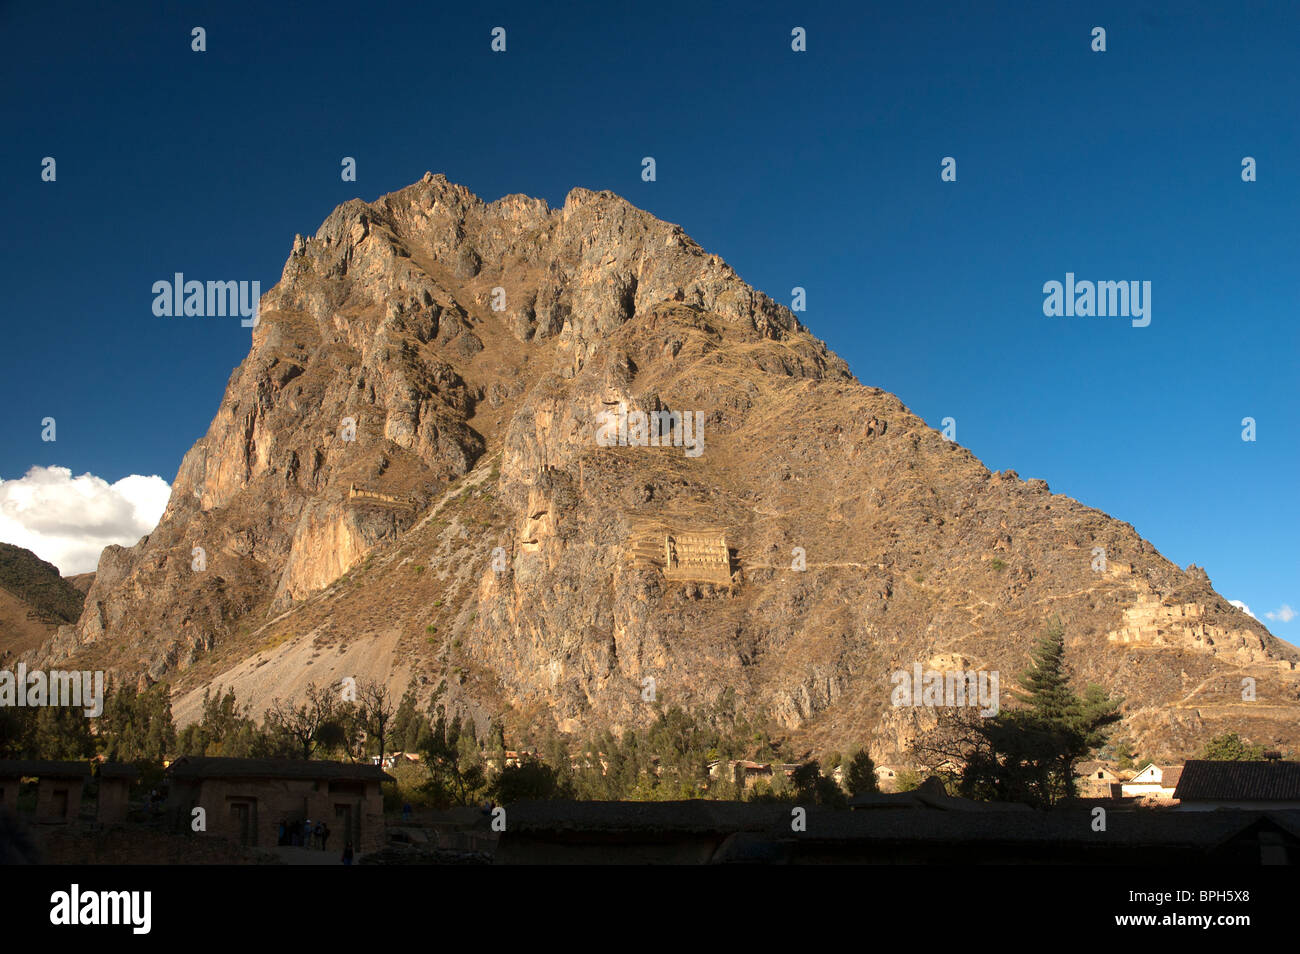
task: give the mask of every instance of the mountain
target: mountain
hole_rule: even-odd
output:
[[[5,665],[10,658],[35,649],[56,634],[59,626],[76,622],[82,614],[84,595],[94,574],[86,574],[64,579],[55,566],[42,560],[29,550],[10,544],[0,543],[0,665]]]
[[[870,743],[877,759],[896,759],[934,711],[890,706],[893,672],[923,668],[999,670],[1004,692],[1028,663],[1028,649],[1052,615],[1064,621],[1072,670],[1126,697],[1124,731],[1149,758],[1189,754],[1208,736],[1231,728],[1254,741],[1294,748],[1300,724],[1300,655],[1214,591],[1203,570],[1174,566],[1128,525],[1012,472],[990,473],[969,451],[939,436],[892,395],[864,384],[792,315],[683,233],[609,193],[574,188],[560,209],[517,194],[489,203],[429,173],[418,183],[369,203],[354,199],[335,209],[312,238],[296,237],[279,283],[264,296],[249,355],[233,373],[212,426],[184,457],[159,527],[134,547],[105,549],[81,617],[29,657],[34,664],[68,660],[174,686],[178,721],[194,719],[204,686],[231,686],[256,708],[349,675],[385,679],[398,694],[414,679],[424,698],[444,682],[449,703],[481,723],[500,715],[512,734],[551,724],[578,735],[648,721],[658,705],[723,703],[771,718],[794,743],[820,751]],[[670,446],[642,446],[644,414],[670,428]],[[1242,701],[1245,677],[1256,680],[1256,701]]]

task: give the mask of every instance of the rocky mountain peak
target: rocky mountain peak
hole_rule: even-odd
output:
[[[726,688],[732,703],[815,745],[871,745],[877,757],[895,757],[933,713],[890,706],[890,673],[916,663],[1001,669],[1008,688],[1049,615],[1063,618],[1075,672],[1128,698],[1128,732],[1180,748],[1226,725],[1273,745],[1294,739],[1298,655],[1120,522],[1009,471],[991,475],[970,452],[942,438],[891,395],[863,384],[790,313],[685,234],[611,193],[574,188],[560,209],[518,194],[487,203],[440,175],[429,175],[376,201],[342,203],[311,237],[295,236],[280,282],[264,295],[248,358],[234,371],[211,427],[182,459],[167,511],[156,530],[134,547],[105,549],[81,619],[29,656],[33,662],[73,659],[176,685],[179,717],[192,716],[205,685],[231,685],[256,708],[347,675],[386,679],[399,695],[412,680],[426,696],[442,685],[451,704],[473,718],[584,733],[649,721],[658,705],[711,706]],[[1270,706],[1242,706],[1239,681],[1254,677]]]

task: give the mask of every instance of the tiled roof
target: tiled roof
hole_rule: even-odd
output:
[[[1184,765],[1174,796],[1180,800],[1253,801],[1300,801],[1300,762],[1288,761],[1225,761],[1191,760]]]

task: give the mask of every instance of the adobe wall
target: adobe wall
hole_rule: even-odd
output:
[[[358,853],[379,850],[386,842],[382,799],[378,782],[346,783],[359,786],[363,791],[340,791],[337,781],[333,792],[328,781],[269,779],[210,779],[200,782],[197,797],[188,793],[189,802],[182,805],[185,826],[189,825],[190,809],[196,804],[206,810],[206,835],[239,841],[240,824],[230,806],[237,801],[256,800],[251,821],[257,847],[272,848],[277,845],[280,820],[324,820],[331,830],[327,850],[342,853],[346,834],[335,810],[340,805],[350,806],[354,825],[360,824],[360,844],[353,844]]]
[[[20,783],[20,778],[0,778],[0,808],[4,808],[16,814],[18,810],[18,798]]]
[[[37,793],[36,818],[37,822],[63,822],[76,820],[79,816],[83,785],[83,780],[79,778],[69,779],[43,778],[39,779]],[[66,812],[60,811],[56,805],[56,795],[60,792],[67,792]]]
[[[99,781],[97,808],[97,818],[102,823],[116,823],[126,821],[130,783],[127,779],[101,779]]]

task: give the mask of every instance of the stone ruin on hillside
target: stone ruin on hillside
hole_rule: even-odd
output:
[[[718,533],[677,533],[665,535],[664,545],[665,561],[664,574],[666,579],[727,584],[731,581],[730,557],[725,535]]]
[[[1229,629],[1207,622],[1204,605],[1194,602],[1164,602],[1159,595],[1152,593],[1139,593],[1135,602],[1124,610],[1121,625],[1107,634],[1108,641],[1113,643],[1159,647],[1190,648],[1210,654],[1228,656],[1241,663],[1256,663],[1270,665],[1285,671],[1293,671],[1296,665],[1289,660],[1277,659],[1258,634],[1245,628]]]
[[[371,502],[386,503],[402,507],[413,508],[417,506],[415,499],[409,495],[389,493],[360,488],[353,482],[349,487],[349,492],[348,496],[349,502]]]
[[[633,535],[630,550],[634,567],[660,569],[666,580],[727,585],[732,582],[732,557],[724,530],[696,530],[684,531],[664,526],[645,527]]]

